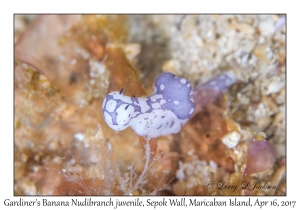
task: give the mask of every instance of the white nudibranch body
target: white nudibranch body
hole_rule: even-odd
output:
[[[154,94],[150,96],[137,98],[126,96],[122,94],[122,91],[109,93],[104,100],[102,110],[105,121],[111,128],[118,131],[126,129],[129,125],[138,135],[153,138],[165,135],[178,133],[183,125],[187,122],[192,115],[195,108],[193,100],[191,98],[191,85],[185,78],[176,78],[172,73],[162,73],[156,80],[155,84],[156,90]]]

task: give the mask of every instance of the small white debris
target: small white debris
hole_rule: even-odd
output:
[[[215,171],[218,167],[217,163],[216,163],[212,160],[210,160],[209,163],[210,167],[214,169]]]
[[[60,61],[65,61],[65,57],[62,55],[60,55],[59,58]]]
[[[235,155],[239,154],[239,150],[235,149],[234,150],[234,154],[237,154]]]
[[[191,149],[186,153],[190,156],[192,156],[194,154],[194,150],[192,149]]]
[[[70,61],[70,65],[74,65],[78,62],[76,61],[78,60],[74,59]]]
[[[106,143],[106,147],[110,150],[112,150],[112,144],[108,142]]]
[[[236,146],[238,143],[241,137],[241,134],[235,131],[233,131],[229,133],[224,136],[223,135],[222,141],[228,148],[232,148]]]
[[[285,83],[283,80],[282,82],[280,78],[276,78],[272,80],[268,86],[267,94],[269,95],[274,93],[278,93],[285,85]]]
[[[178,60],[175,59],[171,60],[173,59],[169,60],[163,63],[162,68],[163,72],[170,72],[176,75],[179,75],[180,73],[180,64]]]
[[[78,48],[75,50],[77,54],[79,54],[82,58],[87,59],[91,56],[90,55],[86,50],[79,48]]]
[[[82,99],[79,101],[79,107],[81,108],[88,104],[88,102],[86,100]]]
[[[106,68],[103,62],[99,62],[91,60],[89,61],[90,71],[90,77],[98,77],[104,74],[106,70]]]
[[[259,30],[261,31],[262,35],[267,36],[268,36],[272,35],[275,31],[276,30],[275,25],[272,19],[267,19],[259,23]]]
[[[99,159],[95,154],[90,157],[90,161],[93,165],[94,164],[98,163]]]
[[[179,162],[179,168],[176,172],[176,177],[178,180],[182,180],[185,179],[185,176],[183,164],[180,160]]]
[[[138,43],[130,43],[124,46],[124,51],[126,56],[129,61],[133,61],[140,52],[141,50],[141,45]]]
[[[84,136],[82,133],[76,133],[78,134],[74,134],[74,138],[79,141],[80,141],[80,142],[84,140],[85,137]]]
[[[264,137],[265,140],[267,137],[267,135],[263,132],[258,132],[257,136],[258,135]]]
[[[255,30],[253,26],[249,24],[245,23],[236,23],[238,24],[234,24],[234,27],[238,30],[246,34],[251,35],[255,33]]]

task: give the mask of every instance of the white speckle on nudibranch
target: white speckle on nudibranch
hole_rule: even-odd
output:
[[[186,79],[182,78],[181,80],[180,78],[180,82],[183,84],[187,83],[186,82]]]
[[[112,100],[109,100],[106,104],[106,110],[109,112],[111,112],[115,110],[117,104],[116,101],[111,99]]]
[[[192,114],[194,112],[194,108],[191,108],[189,114]]]
[[[103,103],[102,110],[103,115],[106,122],[113,130],[124,130],[130,125],[138,135],[153,138],[165,135],[178,133],[183,125],[187,122],[192,115],[195,107],[191,95],[191,85],[185,78],[178,78],[174,75],[170,73],[162,73],[157,79],[155,83],[155,93],[148,97],[144,97],[136,98],[123,95],[123,89],[118,92],[113,92],[107,95]]]
[[[179,101],[173,101],[174,105],[179,105]]]
[[[162,83],[160,86],[161,91],[162,90],[164,89],[164,85]]]

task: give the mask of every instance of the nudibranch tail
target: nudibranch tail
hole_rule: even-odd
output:
[[[232,85],[237,82],[237,78],[235,74],[231,71],[229,71],[208,81],[203,84],[196,86],[193,91],[192,96],[193,99],[196,106],[196,110],[199,110],[204,107],[209,103],[215,100],[216,99],[226,90]]]
[[[195,109],[194,103],[191,97],[191,85],[185,78],[178,78],[174,75],[170,73],[163,73],[156,79],[155,86],[156,92],[152,96],[138,98],[126,96],[122,94],[123,89],[119,92],[113,92],[107,95],[103,103],[102,111],[105,120],[110,127],[115,130],[122,130],[130,126],[133,128],[138,135],[152,138],[156,138],[164,135],[178,133],[183,125],[187,122],[192,115]]]

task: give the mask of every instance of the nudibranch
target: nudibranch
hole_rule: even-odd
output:
[[[192,93],[192,88],[190,83],[186,79],[177,77],[171,73],[162,73],[157,77],[155,84],[155,91],[153,95],[146,97],[142,97],[136,98],[123,95],[123,89],[118,92],[112,92],[107,95],[103,102],[102,110],[103,116],[107,124],[113,129],[118,131],[126,129],[129,125],[139,135],[151,138],[155,138],[169,134],[174,134],[179,132],[181,128],[190,118],[194,112],[195,106],[191,95]]]
[[[192,98],[194,99],[195,107],[195,111],[196,113],[208,104],[212,102],[216,99],[225,91],[232,85],[236,83],[238,81],[237,77],[232,70],[227,72],[221,75],[215,77],[208,81],[203,84],[198,85],[193,89]]]

